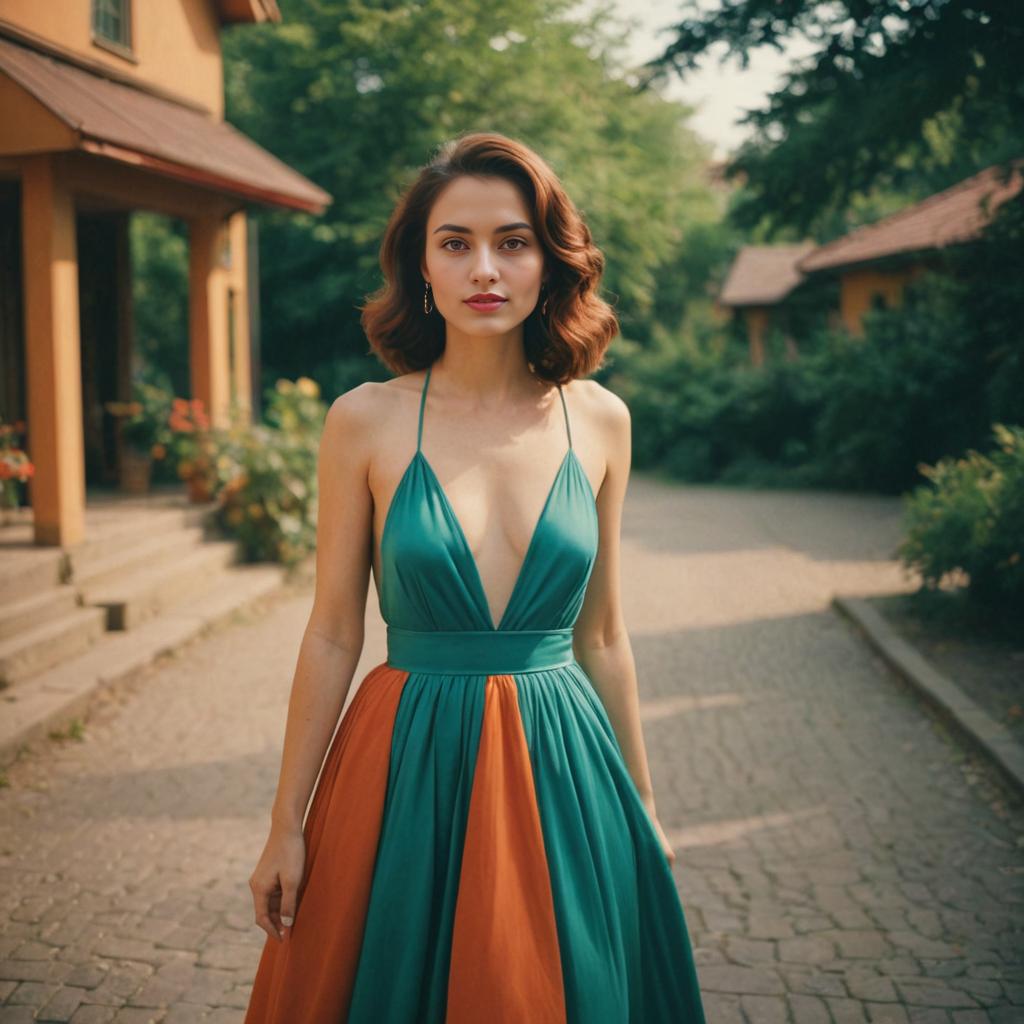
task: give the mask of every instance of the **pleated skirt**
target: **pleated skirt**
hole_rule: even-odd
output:
[[[704,1024],[705,1019],[684,911],[661,844],[626,767],[605,709],[579,663],[515,674],[475,675],[413,672],[383,663],[371,669],[356,692],[333,738],[305,821],[306,861],[293,928],[284,942],[266,937],[244,1024]]]

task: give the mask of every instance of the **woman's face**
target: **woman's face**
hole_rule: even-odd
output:
[[[518,327],[536,307],[544,274],[544,256],[540,242],[532,228],[532,216],[517,188],[504,178],[480,178],[463,176],[450,183],[437,198],[428,219],[422,270],[424,280],[429,283],[432,302],[451,330],[477,336],[490,336],[509,332]],[[490,304],[471,305],[466,301],[480,294],[500,296],[504,301]]]

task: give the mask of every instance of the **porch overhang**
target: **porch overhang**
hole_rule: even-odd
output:
[[[227,122],[218,120],[196,107],[92,71],[0,36],[0,92],[14,93],[4,108],[31,113],[31,124],[25,124],[25,116],[8,118],[0,130],[0,156],[13,156],[55,150],[77,150],[250,202],[320,214],[332,200],[332,196]]]

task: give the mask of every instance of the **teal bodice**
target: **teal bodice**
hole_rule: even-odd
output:
[[[572,663],[572,630],[581,607],[598,548],[598,520],[595,496],[587,476],[573,449],[568,412],[561,386],[559,390],[566,425],[567,449],[549,490],[506,607],[495,626],[476,562],[453,508],[422,449],[424,411],[432,367],[427,369],[421,394],[416,449],[398,485],[386,515],[381,537],[380,609],[387,626],[387,662],[393,666],[419,672],[489,674],[547,669]]]

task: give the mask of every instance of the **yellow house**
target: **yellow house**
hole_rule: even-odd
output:
[[[919,202],[814,249],[797,261],[796,268],[810,282],[834,276],[839,282],[839,314],[842,325],[850,334],[863,335],[863,315],[875,305],[899,306],[906,285],[938,262],[942,250],[975,240],[1001,204],[1017,194],[1024,183],[1020,161],[1013,161],[1005,181],[999,165],[995,165]]]
[[[748,244],[741,247],[729,269],[717,300],[718,306],[744,318],[751,365],[760,366],[766,362],[766,342],[770,330],[776,326],[782,331],[788,359],[797,357],[796,342],[788,320],[785,300],[801,283],[803,276],[797,268],[798,261],[815,247],[812,241],[798,243],[763,245]]]
[[[942,250],[976,240],[1001,203],[1016,195],[1024,184],[1023,161],[1013,161],[1006,181],[996,165],[904,209],[821,245],[807,243],[742,246],[730,267],[717,301],[719,307],[744,318],[752,365],[762,365],[766,360],[765,340],[773,327],[782,330],[788,359],[797,357],[797,345],[792,313],[796,300],[805,295],[811,303],[828,300],[827,322],[857,336],[863,335],[863,315],[876,305],[896,306],[901,303],[905,286],[930,268],[939,265]]]
[[[149,210],[184,219],[189,229],[189,356],[192,396],[203,400],[215,423],[223,423],[232,399],[251,409],[251,356],[256,305],[255,247],[247,229],[247,208],[255,204],[320,214],[331,201],[330,195],[225,122],[220,31],[227,25],[281,20],[275,0],[4,0],[0,5],[0,413],[6,421],[25,420],[35,473],[31,486],[35,544],[69,546],[83,540],[85,507],[84,424],[105,401],[129,398],[132,328],[128,225],[133,210]]]

